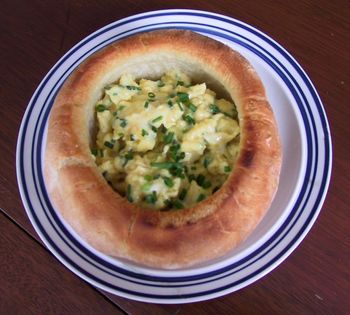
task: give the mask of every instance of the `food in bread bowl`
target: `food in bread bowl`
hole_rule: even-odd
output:
[[[134,35],[111,44],[91,56],[76,69],[63,85],[55,100],[49,119],[45,159],[45,179],[48,193],[52,202],[68,224],[87,242],[102,253],[152,267],[172,269],[192,266],[224,255],[241,243],[255,228],[269,208],[277,189],[281,164],[281,149],[276,122],[261,81],[252,67],[245,58],[224,44],[190,31],[178,30],[163,30]]]

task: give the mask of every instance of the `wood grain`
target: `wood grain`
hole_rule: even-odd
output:
[[[87,284],[83,282],[62,265],[58,263],[54,257],[45,249],[40,245],[35,242],[22,230],[14,223],[7,218],[4,214],[0,213],[0,224],[1,228],[0,251],[1,260],[0,267],[0,314],[76,314],[82,312],[85,314],[98,314],[103,309],[104,314],[124,314],[124,312],[118,310],[115,305],[106,299],[99,293]],[[83,297],[78,300],[76,296]]]
[[[218,0],[214,1],[194,0],[165,2],[157,0],[111,1],[76,0],[72,1],[34,1],[2,0],[0,14],[0,133],[0,209],[7,216],[0,216],[1,246],[0,313],[22,314],[33,313],[57,314],[67,312],[67,308],[56,301],[66,300],[74,314],[82,311],[93,314],[107,313],[120,312],[118,305],[128,314],[332,314],[348,314],[350,309],[348,294],[350,287],[350,239],[349,235],[350,209],[348,199],[350,184],[350,164],[348,158],[350,151],[349,117],[350,111],[348,104],[350,76],[350,65],[348,58],[350,43],[350,6],[348,1],[280,1],[240,1]],[[227,15],[244,21],[260,29],[276,40],[294,56],[311,78],[321,97],[330,122],[334,153],[334,160],[331,184],[321,215],[304,241],[284,263],[267,276],[245,289],[211,301],[181,305],[160,305],[137,302],[122,298],[94,289],[66,269],[43,248],[26,215],[18,193],[15,171],[15,151],[17,135],[22,116],[33,92],[44,76],[58,59],[76,43],[92,32],[109,23],[132,14],[153,10],[179,7],[207,10]],[[24,282],[15,285],[12,281],[20,273]],[[24,233],[22,228],[32,236]]]

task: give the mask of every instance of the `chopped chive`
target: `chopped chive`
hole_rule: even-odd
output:
[[[163,140],[165,144],[168,144],[172,142],[174,138],[174,132],[169,132],[164,136]]]
[[[183,103],[189,101],[189,94],[187,93],[181,92],[177,92],[177,96],[179,101]]]
[[[102,104],[98,104],[96,107],[96,111],[98,112],[102,112],[106,110],[107,110],[106,106]]]
[[[123,119],[119,119],[121,120],[120,125],[120,127],[124,128],[124,126],[125,128],[127,124],[127,120]]]
[[[145,129],[142,129],[142,135],[143,137],[149,134]]]
[[[170,199],[166,199],[165,201],[164,199],[164,205],[169,208],[172,208],[173,204],[171,200]]]
[[[145,200],[147,203],[154,204],[156,203],[157,199],[156,191],[153,191],[152,194],[150,194],[145,196]]]
[[[231,171],[231,167],[229,166],[225,166],[224,169],[225,172],[230,172]]]
[[[151,166],[156,168],[163,169],[167,169],[178,168],[182,166],[180,163],[172,162],[151,162]]]
[[[145,175],[144,178],[146,181],[152,181],[153,177],[152,175]]]
[[[180,153],[176,155],[175,160],[177,162],[180,160],[185,158],[185,152],[180,152]]]
[[[152,183],[150,182],[145,183],[142,187],[142,190],[145,191],[149,191],[152,185]]]
[[[206,195],[202,193],[198,196],[198,197],[196,201],[199,202],[205,199],[206,197]]]
[[[188,177],[189,182],[190,182],[196,179],[196,176],[194,174],[190,174]]]
[[[191,166],[191,170],[196,170],[197,169],[196,166]]]
[[[214,193],[220,189],[220,188],[221,187],[217,186],[213,189],[212,193]]]
[[[109,147],[107,148],[113,149],[115,141],[113,140],[111,141],[106,141],[104,142],[104,146]]]
[[[155,123],[161,121],[163,118],[163,116],[159,116],[157,117],[151,121],[153,122],[151,123]]]
[[[157,129],[158,130],[155,126],[152,125],[150,126],[152,131],[155,133],[157,133]]]
[[[165,83],[161,81],[159,81],[157,86],[160,87],[166,86],[165,85]]]
[[[195,124],[195,122],[194,118],[189,115],[184,115],[182,116],[183,120],[184,120],[189,124]]]
[[[212,159],[208,157],[206,157],[203,162],[204,167],[207,168],[212,161]]]
[[[98,149],[93,149],[95,148],[91,149],[91,154],[95,156],[98,156]]]
[[[189,108],[192,112],[196,112],[197,108],[198,107],[191,103],[189,104]]]
[[[184,82],[180,80],[178,80],[176,84],[176,86],[183,86],[184,84]]]
[[[184,208],[184,207],[183,203],[178,200],[174,200],[173,202],[173,206],[174,204],[175,208],[180,209]]]
[[[163,180],[166,186],[170,187],[170,188],[174,186],[174,184],[173,180],[169,177],[163,177]]]
[[[148,95],[149,98],[155,98],[155,94],[153,92],[149,92]]]
[[[173,102],[169,99],[167,103],[171,109],[173,106]]]
[[[140,87],[127,85],[126,88],[129,90],[139,90],[140,92],[141,88]]]
[[[201,174],[199,174],[196,179],[197,184],[200,186],[202,186],[205,181],[205,176]]]
[[[117,135],[121,138],[125,137],[124,136],[124,133],[119,132]]]
[[[206,181],[202,184],[202,188],[206,189],[210,188],[212,184],[211,183],[210,181]]]
[[[121,105],[121,107],[120,105],[117,111],[122,111],[126,106],[125,105]]]
[[[221,112],[218,106],[214,104],[210,104],[209,106],[211,113],[215,115],[216,114],[220,113]]]
[[[159,174],[155,174],[154,176],[153,174],[153,180],[155,180],[161,177],[160,176]]]
[[[182,106],[178,101],[177,103],[181,111],[185,111],[184,110]]]
[[[126,165],[130,159],[131,160],[132,160],[134,156],[133,157],[133,152],[130,151],[128,152],[124,155],[124,160],[125,158],[123,165],[123,167],[126,166]]]
[[[127,199],[129,202],[133,202],[132,193],[132,186],[129,184],[128,183],[127,190]]]
[[[144,108],[148,108],[149,104],[149,102],[147,100],[144,104]]]
[[[184,188],[185,189],[182,189],[179,195],[179,199],[183,201],[186,197],[188,190]]]

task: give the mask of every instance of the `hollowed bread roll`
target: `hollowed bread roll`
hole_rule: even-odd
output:
[[[134,35],[111,44],[94,54],[76,68],[61,88],[56,98],[49,118],[44,171],[47,191],[54,206],[68,224],[88,243],[102,253],[150,267],[171,269],[189,267],[225,255],[243,241],[256,227],[270,206],[277,189],[281,165],[281,147],[276,122],[262,83],[254,69],[243,56],[222,43],[190,31],[180,30],[161,30]],[[194,82],[204,82],[217,93],[233,100],[237,108],[241,133],[238,158],[228,179],[217,192],[192,207],[173,211],[159,211],[143,208],[130,202],[113,190],[99,171],[91,155],[90,149],[95,140],[96,130],[95,104],[102,96],[104,87],[118,80],[122,74],[128,73],[137,78],[159,79],[165,72],[176,68],[191,77]]]

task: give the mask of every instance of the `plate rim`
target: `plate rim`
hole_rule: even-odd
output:
[[[111,23],[84,38],[66,53],[60,59],[50,70],[44,78],[33,95],[32,99],[30,101],[23,118],[22,123],[28,114],[30,105],[35,108],[35,103],[31,103],[35,95],[46,79],[60,61],[64,59],[73,49],[77,47],[85,41],[89,41],[91,36],[109,27],[114,25],[118,22],[125,21],[129,21],[129,19],[137,17],[149,17],[154,13],[165,13],[170,12],[174,14],[180,13],[186,13],[189,15],[194,12],[204,13],[210,17],[217,16],[234,21],[247,26],[251,29],[252,28],[264,36],[272,40],[269,36],[258,30],[254,27],[243,22],[223,15],[206,11],[197,10],[175,9],[170,10],[160,10],[141,13],[127,17]],[[328,189],[331,172],[332,162],[332,150],[330,132],[326,114],[324,108],[315,88],[310,79],[296,60],[281,46],[276,42],[275,42],[286,54],[294,60],[299,69],[303,71],[308,83],[310,83],[318,99],[323,111],[323,116],[326,122],[326,130],[328,131],[329,149],[329,157],[328,176],[326,180],[326,187],[325,191]],[[269,272],[273,269],[289,256],[289,255],[301,242],[310,229],[317,218],[323,203],[326,196],[326,192],[322,196],[321,200],[319,204],[317,213],[313,217],[313,222],[308,224],[308,227],[303,231],[302,236],[299,242],[294,243],[294,247],[288,249],[289,253],[284,255],[285,257],[281,260],[276,261],[275,265],[271,265],[269,270],[265,270],[266,272],[258,278],[260,278]],[[21,123],[21,126],[18,138],[16,157],[16,162],[20,159],[18,156],[20,149],[19,144],[20,140],[23,136],[23,126]],[[22,184],[22,178],[20,178],[18,170],[17,172],[18,184]],[[39,234],[37,228],[36,231],[39,235],[42,240],[44,238]],[[161,303],[157,298],[154,302]],[[29,216],[27,209],[28,205],[24,205]],[[249,284],[257,280],[258,279],[253,279]],[[172,300],[167,303],[173,303],[176,301]],[[33,223],[31,216],[30,218],[34,227],[36,227]],[[185,300],[188,302],[192,302],[194,300]],[[23,199],[21,191],[22,202],[25,203]],[[134,297],[126,296],[126,297],[134,299]],[[20,186],[20,190],[24,188]],[[70,269],[64,262],[62,262]],[[16,167],[19,165],[16,163]],[[229,292],[233,292],[231,289]],[[117,294],[122,296],[120,293]],[[115,294],[115,292],[110,292]],[[223,295],[220,294],[216,296]],[[85,278],[81,275],[82,278]],[[141,299],[142,301],[146,300]],[[51,250],[51,252],[55,252]],[[89,281],[88,279],[84,279]]]

